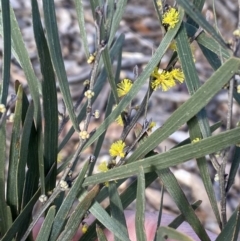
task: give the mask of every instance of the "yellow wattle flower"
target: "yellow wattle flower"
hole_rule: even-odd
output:
[[[161,87],[163,91],[166,91],[177,84],[175,83],[174,79],[169,75],[169,72],[163,70],[161,71],[156,67],[151,75],[151,77],[153,77],[151,84],[152,89],[155,90]]]
[[[179,13],[176,8],[171,8],[163,14],[162,23],[168,26],[169,29],[176,27],[175,26],[179,21]]]
[[[127,94],[130,90],[133,84],[131,80],[127,79],[123,79],[120,83],[117,84],[117,89],[118,97],[121,97]]]
[[[110,155],[113,157],[118,157],[116,156],[123,157],[125,156],[124,149],[126,145],[122,140],[121,140],[114,142],[111,146],[109,150]]]

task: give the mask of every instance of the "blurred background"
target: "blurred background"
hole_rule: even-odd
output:
[[[137,66],[139,74],[143,69],[160,43],[163,36],[154,8],[152,1],[130,0],[128,4],[117,34],[125,33],[125,42],[123,50],[121,78],[128,78],[134,80],[135,75],[133,69]],[[55,0],[60,40],[65,66],[68,76],[72,97],[75,103],[83,88],[83,82],[89,77],[91,66],[87,64],[82,44],[73,0],[64,1]],[[191,160],[171,169],[175,175],[188,198],[190,203],[199,200],[203,201],[197,212],[205,227],[217,233],[219,230],[202,183],[195,160]],[[155,91],[149,103],[148,120],[152,119],[160,127],[165,122],[174,110],[189,98],[185,84],[177,86],[166,92],[159,90]],[[217,27],[215,23],[213,0],[207,0],[204,6],[203,13],[211,24],[218,28],[225,41],[230,43],[233,39],[232,32],[237,28],[238,20],[238,7],[237,0],[231,1],[220,0],[215,2]],[[14,9],[24,40],[36,74],[41,81],[40,70],[31,21],[31,0],[11,0],[11,4]],[[227,108],[227,90],[223,90],[206,106],[210,125],[222,120],[222,131],[225,127]],[[207,62],[196,44],[192,43],[192,48],[197,71],[201,82],[205,82],[213,72],[212,68]],[[153,212],[159,210],[160,205],[161,185],[160,181],[155,181],[146,191],[147,204],[146,209]],[[122,127],[114,123],[109,127],[98,162],[109,159],[108,150],[111,143],[120,137]],[[188,130],[186,126],[182,126],[179,130],[157,147],[157,152],[165,152],[188,137]],[[85,0],[85,17],[89,48],[92,53],[95,48],[95,27],[90,7],[89,1]],[[239,203],[239,175],[237,175],[234,185],[231,189],[227,198],[227,211],[229,216]],[[100,95],[94,105],[94,109],[98,109],[103,116],[99,120],[91,123],[90,130],[96,128],[102,121],[110,87],[106,84],[104,94]],[[18,79],[27,91],[27,82],[22,70],[13,55],[11,69],[11,76],[12,84]],[[178,209],[166,191],[164,195],[164,212],[179,214]],[[72,153],[78,140],[77,134],[72,137],[71,142],[60,154],[62,162]],[[133,104],[140,104],[148,86],[147,79],[145,84],[135,99]],[[209,167],[217,198],[219,200],[218,183],[214,181],[215,171],[209,161]],[[234,102],[233,113],[233,125],[235,126],[239,119],[240,114],[239,107]],[[169,50],[167,55],[163,57],[160,67],[164,69],[173,51]],[[84,160],[92,151],[91,147],[83,153],[80,159]],[[60,140],[65,134],[72,124],[68,123],[62,133]],[[59,93],[59,112],[63,111],[61,95]],[[130,144],[135,135],[131,132],[126,142]],[[14,94],[14,85],[12,85],[8,94]],[[2,40],[0,46],[0,54],[2,58]],[[134,202],[128,209],[135,209]],[[227,174],[231,165],[228,165]],[[38,2],[41,9],[41,1]],[[166,1],[171,5],[171,1]],[[139,119],[141,124],[143,119]],[[9,131],[11,126],[9,123]]]

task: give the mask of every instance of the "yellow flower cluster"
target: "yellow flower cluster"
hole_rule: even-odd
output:
[[[182,71],[179,69],[174,69],[170,71],[160,70],[156,67],[151,75],[152,78],[153,76],[153,79],[151,83],[151,87],[154,91],[155,90],[161,87],[163,91],[166,91],[172,87],[176,85],[176,80],[180,82],[181,83],[183,83],[184,79],[184,75]]]
[[[196,138],[192,140],[192,143],[196,143],[200,141],[202,139],[198,138]]]
[[[115,157],[119,156],[120,157],[124,157],[125,155],[124,149],[126,145],[126,144],[121,140],[114,142],[111,146],[109,150],[110,155],[113,157]]]
[[[95,94],[92,90],[88,90],[83,94],[89,99],[91,99]]]
[[[123,126],[124,126],[124,123],[121,115],[119,115],[116,120],[115,120],[118,125]]]
[[[100,116],[100,111],[99,110],[95,110],[94,115],[94,116],[97,120]]]
[[[87,62],[88,64],[92,64],[95,60],[96,55],[96,51],[95,53],[91,54],[88,59]]]
[[[104,161],[98,166],[98,170],[102,172],[107,172],[109,169],[106,161]]]
[[[156,3],[160,11],[162,8],[162,2],[159,0],[156,2]]]
[[[6,112],[6,108],[4,104],[0,104],[0,113],[5,113]]]
[[[131,80],[126,78],[124,79],[120,82],[117,85],[117,91],[118,97],[122,97],[126,95],[130,90],[133,84]],[[121,126],[124,126],[124,123],[122,118],[120,114],[115,121]],[[114,110],[116,107],[115,105]]]
[[[115,121],[118,125],[123,126],[124,126],[124,123],[121,115],[119,115]],[[117,106],[116,104],[113,108],[113,111]]]
[[[79,133],[79,137],[84,140],[89,138],[90,135],[89,134],[87,131],[82,131]]]
[[[87,223],[84,223],[81,229],[82,233],[85,234],[88,230],[89,227]]]
[[[152,129],[156,126],[156,122],[153,122],[153,121],[149,124],[148,131],[151,132],[152,132]]]
[[[107,172],[109,169],[108,165],[106,161],[103,162],[98,166],[98,170],[102,172]],[[104,184],[107,188],[109,186],[109,182],[105,182]]]
[[[175,27],[175,26],[179,21],[179,13],[176,8],[171,8],[163,14],[162,23],[162,24],[167,25],[168,28],[170,29]]]
[[[123,79],[120,83],[117,84],[117,89],[118,97],[121,97],[126,95],[130,90],[133,84],[131,80],[127,79]]]

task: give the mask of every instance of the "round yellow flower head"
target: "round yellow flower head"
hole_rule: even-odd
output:
[[[163,91],[166,91],[172,87],[176,85],[176,84],[173,78],[169,74],[169,72],[162,70],[160,70],[156,67],[153,72],[152,71],[151,77],[153,77],[151,84],[152,89],[155,90],[161,87]]]
[[[84,223],[81,229],[82,233],[85,234],[88,230],[89,227],[87,223]]]
[[[175,26],[179,21],[179,13],[176,8],[171,8],[168,10],[163,14],[162,23],[168,26],[169,29],[176,27]]]
[[[183,83],[184,79],[184,75],[182,71],[179,69],[173,69],[173,70],[169,72],[169,73],[173,79],[174,79],[180,82],[181,83]]]
[[[110,155],[113,157],[118,157],[116,156],[123,157],[125,156],[124,149],[126,145],[122,140],[121,140],[114,142],[111,146],[109,150]]]
[[[121,97],[127,94],[130,90],[133,84],[131,80],[127,79],[123,79],[120,83],[117,84],[117,92],[119,97]]]

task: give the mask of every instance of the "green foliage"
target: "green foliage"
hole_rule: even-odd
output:
[[[81,0],[75,0],[76,9],[81,36],[86,57],[92,65],[89,82],[83,89],[78,106],[73,105],[67,76],[63,60],[56,19],[54,0],[43,0],[44,24],[43,28],[37,1],[32,0],[32,23],[42,76],[41,83],[34,72],[13,10],[8,1],[1,0],[0,32],[3,38],[3,69],[0,95],[0,99],[7,111],[0,110],[0,235],[1,241],[30,239],[33,227],[43,215],[44,221],[36,240],[71,240],[84,221],[86,213],[90,212],[96,219],[79,240],[90,240],[97,237],[101,240],[107,240],[103,231],[105,227],[114,234],[115,240],[130,240],[124,212],[128,205],[136,199],[136,236],[138,240],[147,240],[146,232],[144,228],[145,214],[145,189],[155,180],[159,178],[177,206],[181,213],[168,227],[157,227],[154,240],[165,240],[166,236],[180,240],[192,240],[191,238],[175,230],[183,221],[187,221],[201,240],[211,240],[195,212],[200,203],[190,204],[170,168],[191,159],[196,159],[200,174],[214,214],[221,230],[217,240],[237,240],[239,229],[239,206],[227,223],[224,208],[226,196],[235,179],[239,165],[240,155],[239,147],[236,147],[228,182],[224,182],[226,162],[225,158],[219,162],[215,160],[214,153],[221,151],[225,153],[231,145],[239,145],[240,127],[235,127],[212,136],[212,132],[221,125],[217,122],[213,127],[209,126],[205,108],[218,92],[231,81],[240,68],[240,59],[236,57],[213,27],[206,21],[201,12],[205,1],[197,1],[177,0],[178,20],[174,26],[160,26],[165,30],[164,36],[152,57],[141,73],[137,74],[132,86],[125,96],[120,98],[117,91],[121,69],[122,49],[124,42],[124,35],[115,36],[128,1],[117,1],[116,5],[111,1],[90,1],[93,16],[96,26],[96,54],[90,56],[84,18],[84,6]],[[179,59],[190,98],[174,112],[161,127],[150,133],[151,123],[147,119],[148,102],[151,98],[153,91],[151,84],[155,79],[151,75],[166,53],[174,39],[177,49],[172,55],[165,71],[170,73]],[[127,136],[132,128],[136,135],[134,142],[124,150],[122,157],[112,159],[106,172],[92,174],[98,159],[108,127],[119,117],[123,119],[123,131],[120,138],[124,143]],[[107,94],[103,88],[106,78],[111,89],[107,102],[104,120],[93,133],[89,133],[89,126],[93,114],[92,105],[100,94]],[[11,52],[24,71],[32,101],[28,101],[25,91],[19,81],[15,82],[16,98],[7,99],[10,82]],[[193,41],[197,42],[203,54],[215,72],[204,84],[200,83],[190,46]],[[184,124],[188,125],[190,138],[163,153],[158,153],[153,150]],[[212,164],[219,175],[221,191],[221,206],[219,211],[208,168],[207,155],[210,155]],[[78,145],[65,162],[59,166],[57,159],[59,152],[64,149],[75,132],[80,134]],[[95,149],[76,176],[74,181],[70,174],[78,168],[77,162],[83,151],[93,144]],[[136,108],[135,116],[131,116],[132,101],[147,81],[149,86],[139,108]],[[56,79],[58,79],[60,90],[68,115],[64,113],[62,123],[58,119],[58,105]],[[6,122],[10,117],[8,113],[15,101],[15,108],[9,148],[7,147]],[[119,195],[118,187],[128,179],[137,175],[136,179]],[[61,142],[57,138],[68,121],[72,126]],[[163,9],[159,7],[160,1],[152,1],[161,25]],[[100,204],[108,196],[110,205],[104,209]],[[240,104],[240,95],[234,89],[232,95]],[[35,210],[34,206],[38,200],[42,200],[43,205]],[[144,114],[145,119],[143,124],[138,123],[138,118]],[[87,90],[94,94],[91,98],[85,98]],[[8,168],[6,173],[4,168],[6,158]],[[117,62],[117,67],[113,69],[113,61]],[[84,123],[80,131],[80,122]],[[199,26],[204,30],[199,32]],[[61,173],[60,179],[56,176]]]

